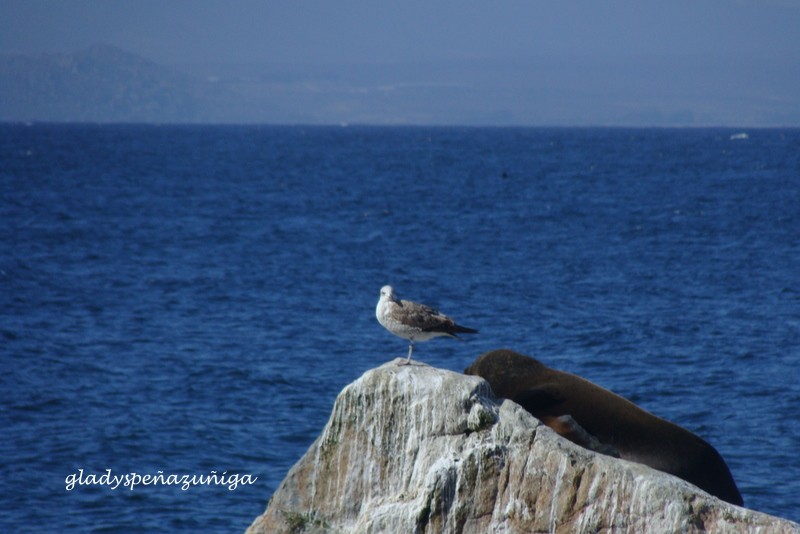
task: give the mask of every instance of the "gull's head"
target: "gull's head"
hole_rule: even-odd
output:
[[[395,294],[393,289],[391,285],[386,285],[381,288],[380,293],[380,300],[395,300]]]

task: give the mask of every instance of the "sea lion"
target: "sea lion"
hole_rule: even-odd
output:
[[[553,369],[532,358],[507,349],[490,351],[480,356],[465,370],[465,374],[481,376],[488,381],[496,396],[512,400],[564,437],[583,446],[646,465],[678,477],[729,503],[742,506],[743,499],[724,460],[714,448],[698,436],[679,426],[649,413],[621,396],[600,387],[576,375]],[[602,446],[587,446],[586,439],[595,438]]]

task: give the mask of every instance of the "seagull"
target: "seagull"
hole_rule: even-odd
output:
[[[407,359],[402,365],[410,364],[415,341],[426,341],[441,336],[457,338],[456,333],[477,333],[477,330],[457,325],[454,320],[432,308],[422,304],[398,299],[392,287],[388,285],[381,287],[380,296],[376,309],[376,316],[379,323],[390,332],[395,335],[410,341]]]

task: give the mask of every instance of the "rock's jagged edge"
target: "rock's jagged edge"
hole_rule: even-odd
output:
[[[496,400],[485,380],[419,364],[402,367],[390,362],[366,373],[339,393],[327,426],[302,458],[295,464],[270,500],[266,510],[247,530],[248,534],[312,532],[349,533],[411,532],[416,533],[624,532],[765,532],[800,533],[800,524],[725,503],[682,480],[638,464],[591,452],[561,438],[512,401]]]

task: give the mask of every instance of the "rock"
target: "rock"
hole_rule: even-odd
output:
[[[249,534],[312,532],[349,533],[421,533],[622,532],[800,532],[797,523],[728,504],[675,477],[638,464],[591,452],[563,439],[512,401],[496,399],[484,379],[422,365],[396,366],[400,359],[367,372],[338,395],[331,417],[319,437],[288,474],[268,503],[266,511],[247,529]]]

